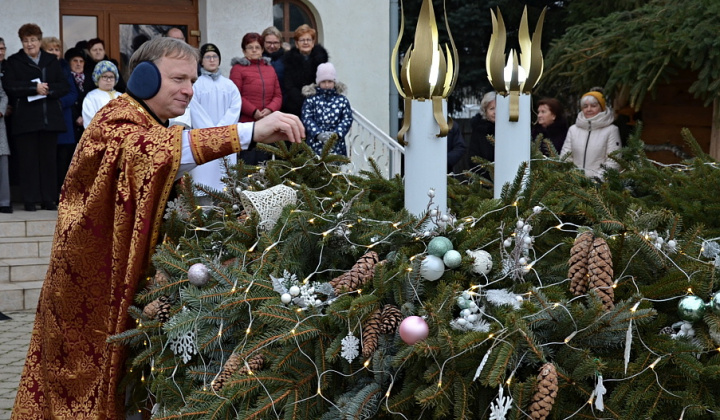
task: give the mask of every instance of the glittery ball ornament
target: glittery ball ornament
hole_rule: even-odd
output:
[[[487,251],[481,250],[467,250],[466,254],[473,258],[473,271],[478,274],[487,275],[491,271],[493,264],[491,255]]]
[[[204,286],[210,278],[210,272],[208,268],[205,264],[201,263],[196,263],[191,266],[188,271],[188,279],[190,283],[198,287]]]
[[[453,245],[449,239],[445,237],[439,236],[434,238],[429,242],[427,252],[431,255],[442,258],[446,252],[453,249]]]
[[[720,291],[714,294],[711,299],[709,304],[708,305],[714,314],[719,315],[720,315]]]
[[[421,263],[420,268],[420,273],[423,278],[430,281],[436,281],[444,274],[445,266],[442,259],[436,256],[432,255],[427,255]]]
[[[423,318],[416,316],[411,316],[404,319],[400,325],[399,332],[401,338],[407,345],[413,345],[427,338],[429,332],[429,328],[426,322]]]
[[[458,251],[454,250],[448,250],[443,257],[443,261],[445,265],[449,268],[453,269],[459,267],[462,261],[462,255]]]
[[[702,319],[706,309],[706,305],[700,297],[694,295],[690,295],[682,298],[678,304],[678,314],[680,318],[685,321],[692,322],[698,321]]]

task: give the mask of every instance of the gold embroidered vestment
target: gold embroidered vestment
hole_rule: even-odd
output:
[[[167,128],[150,115],[138,102],[126,94],[103,107],[86,130],[77,149],[63,187],[49,268],[41,293],[26,362],[12,415],[12,420],[47,419],[123,419],[124,396],[117,389],[125,357],[123,346],[107,344],[107,338],[130,328],[127,312],[156,243],[163,212],[181,161],[182,128],[177,126]],[[241,150],[235,125],[190,131],[193,158],[200,164]]]

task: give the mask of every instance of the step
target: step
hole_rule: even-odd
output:
[[[0,285],[9,283],[20,284],[27,282],[34,282],[38,281],[42,282],[45,278],[49,263],[49,257],[42,258],[17,258],[0,260]]]
[[[57,211],[38,211],[34,212],[16,211],[11,214],[0,214],[0,238],[20,237],[53,236],[54,234],[57,216]]]
[[[20,310],[36,309],[43,281],[34,281],[36,282],[8,283],[0,283],[0,312],[6,312]]]
[[[33,237],[0,237],[0,260],[10,260],[16,258],[49,258],[52,246],[53,236],[35,236]]]

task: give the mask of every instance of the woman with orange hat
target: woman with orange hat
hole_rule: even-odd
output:
[[[576,166],[584,171],[587,177],[603,179],[606,167],[617,167],[617,163],[609,158],[610,154],[621,147],[621,140],[618,128],[613,124],[614,116],[611,108],[607,104],[603,94],[599,89],[594,89],[582,96],[581,101],[581,111],[578,116],[575,124],[570,127],[561,151],[561,156],[571,153],[571,157]]]

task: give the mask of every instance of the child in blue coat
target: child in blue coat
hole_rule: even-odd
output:
[[[304,87],[301,92],[307,97],[302,107],[301,119],[305,127],[307,142],[319,156],[325,143],[334,132],[339,138],[330,153],[341,155],[347,155],[347,150],[345,142],[345,138],[351,127],[353,120],[352,110],[349,101],[344,95],[346,91],[346,86],[336,80],[336,71],[332,63],[324,63],[317,66],[316,83]]]

